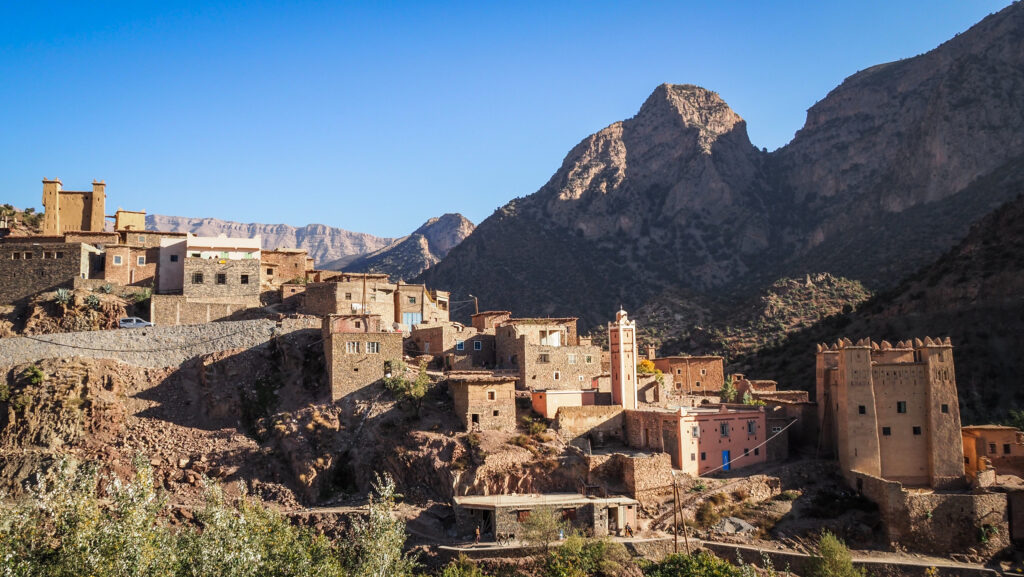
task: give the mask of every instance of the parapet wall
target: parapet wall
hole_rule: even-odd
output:
[[[319,319],[315,319],[316,329],[301,319],[287,319],[279,323],[269,320],[234,321],[187,326],[157,326],[144,328],[65,333],[6,338],[0,339],[0,366],[8,366],[47,358],[80,357],[114,359],[137,366],[154,368],[179,366],[187,360],[194,357],[228,349],[247,349],[263,345],[275,337],[301,330],[319,330]]]
[[[606,439],[622,439],[624,422],[623,417],[623,408],[618,406],[580,406],[576,407],[559,407],[555,419],[555,427],[563,439],[568,443],[582,437],[590,436],[593,443],[599,443]]]

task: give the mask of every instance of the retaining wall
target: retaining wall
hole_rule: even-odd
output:
[[[157,326],[144,328],[65,333],[6,338],[0,339],[0,367],[50,358],[72,357],[105,358],[119,360],[136,366],[156,368],[177,366],[194,357],[224,350],[239,348],[249,349],[266,343],[275,337],[302,330],[320,330],[320,319],[286,319],[280,322],[265,320],[233,321],[183,326]]]

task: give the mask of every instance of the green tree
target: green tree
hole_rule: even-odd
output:
[[[407,365],[401,361],[390,361],[391,371],[391,376],[384,379],[384,384],[386,388],[396,395],[399,400],[406,402],[413,408],[417,417],[419,416],[423,400],[429,390],[431,382],[426,370],[426,364],[419,366],[419,371],[415,379],[408,379],[407,374]]]
[[[458,558],[453,560],[443,568],[438,577],[489,577],[475,562],[461,554]]]
[[[353,521],[349,537],[342,544],[342,556],[350,574],[369,577],[404,577],[412,575],[417,565],[416,558],[405,553],[403,548],[406,539],[405,522],[394,518],[395,502],[400,496],[396,491],[396,485],[391,476],[377,474],[373,485],[376,498],[371,494],[367,515]]]
[[[734,401],[738,393],[738,392],[734,385],[732,375],[726,377],[723,385],[719,393],[719,395],[724,402],[730,403]]]
[[[844,542],[825,530],[819,539],[817,555],[811,577],[865,577],[866,571],[862,568],[858,569],[853,566],[851,553]]]
[[[618,577],[636,573],[638,570],[629,553],[623,544],[607,539],[587,539],[574,533],[567,537],[560,547],[550,550],[544,560],[542,573],[543,577]]]
[[[543,550],[546,553],[549,549],[551,544],[559,539],[560,535],[564,535],[569,526],[562,518],[561,513],[552,507],[545,506],[533,509],[521,524],[520,533],[521,540],[529,547]]]
[[[643,568],[643,574],[648,577],[742,577],[742,573],[739,568],[705,551],[700,551],[693,555],[671,554],[658,563],[646,563]]]

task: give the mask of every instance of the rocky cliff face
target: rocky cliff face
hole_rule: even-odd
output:
[[[146,222],[147,229],[191,233],[204,236],[216,236],[222,234],[231,237],[251,238],[257,234],[261,236],[264,249],[286,248],[304,248],[318,265],[334,262],[346,262],[359,256],[379,250],[393,243],[395,239],[354,232],[319,224],[310,224],[303,227],[297,227],[281,224],[241,223],[210,218],[195,218],[158,215],[147,215]]]
[[[511,201],[483,222],[469,238],[419,278],[430,285],[479,296],[482,306],[527,314],[581,314],[584,328],[605,321],[619,305],[636,308],[673,289],[716,299],[746,297],[781,277],[799,277],[810,272],[827,272],[862,281],[871,288],[891,287],[906,274],[937,257],[965,234],[971,223],[1013,196],[1016,192],[984,183],[1013,171],[1024,150],[1024,5],[1014,4],[925,55],[875,67],[850,77],[809,111],[807,123],[790,145],[770,154],[755,149],[747,139],[745,122],[714,93],[692,85],[661,85],[633,118],[611,125],[575,146],[551,180],[533,195]]]
[[[394,279],[410,280],[442,259],[474,230],[473,223],[461,215],[456,213],[430,219],[410,235],[399,239],[379,250],[359,257],[346,264],[344,262],[330,263],[324,266],[330,270],[343,270],[353,272],[387,273]]]

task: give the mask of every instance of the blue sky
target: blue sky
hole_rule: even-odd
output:
[[[758,2],[750,1],[708,2],[202,2],[4,2],[0,16],[0,200],[20,206],[41,206],[41,178],[60,177],[68,189],[84,189],[95,178],[107,181],[108,214],[118,207],[164,214],[298,225],[320,223],[383,236],[405,235],[429,217],[459,211],[477,223],[511,198],[528,195],[544,184],[574,144],[612,122],[632,116],[660,82],[694,83],[716,91],[746,120],[753,144],[772,150],[787,143],[804,122],[806,109],[848,76],[871,65],[924,53],[1010,2],[982,0],[823,2]]]

